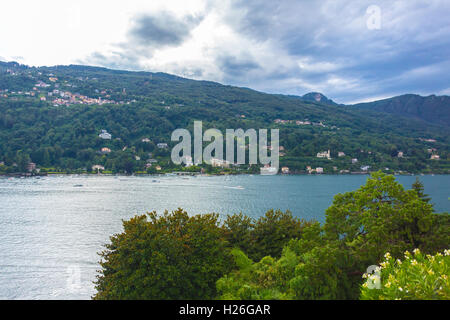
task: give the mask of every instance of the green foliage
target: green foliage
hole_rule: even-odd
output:
[[[235,300],[257,300],[280,299],[289,299],[290,297],[285,294],[286,291],[281,282],[280,266],[280,262],[269,256],[264,258],[258,263],[254,263],[241,251],[236,249],[232,252],[236,260],[236,264],[240,267],[238,270],[226,275],[217,281],[217,289],[220,294],[220,299]]]
[[[367,279],[361,287],[361,299],[368,300],[450,300],[450,251],[445,249],[444,254],[438,253],[434,255],[425,254],[421,253],[419,249],[415,249],[412,254],[406,251],[403,260],[398,259],[396,260],[387,252],[384,260],[377,269],[378,274],[363,274]]]
[[[433,214],[432,206],[421,199],[415,190],[404,190],[394,177],[380,173],[374,173],[364,186],[355,191],[336,196],[333,203],[326,212],[326,222],[323,227],[318,223],[312,223],[302,228],[302,234],[296,239],[291,239],[284,248],[281,257],[277,259],[267,256],[249,267],[241,254],[237,256],[246,263],[245,268],[241,267],[220,279],[217,283],[217,288],[222,299],[356,299],[360,296],[361,275],[366,271],[368,266],[376,264],[387,250],[395,257],[401,256],[405,250],[419,248],[426,253],[436,253],[450,244],[450,226],[448,214]]]
[[[417,176],[415,181],[412,185],[412,189],[416,191],[419,197],[419,198],[428,203],[430,202],[431,198],[429,198],[427,194],[424,193],[424,186]]]
[[[402,185],[395,181],[394,176],[377,172],[372,175],[362,187],[355,191],[336,195],[332,205],[326,212],[326,219],[325,230],[327,238],[338,242],[352,252],[362,262],[368,265],[376,263],[387,249],[396,256],[400,256],[404,251],[426,246],[432,236],[432,229],[434,218],[432,205],[423,201],[414,190],[405,190]]]
[[[216,296],[215,282],[225,273],[231,269],[232,263],[222,229],[218,226],[217,215],[213,214],[190,216],[183,210],[179,209],[169,214],[166,210],[163,216],[158,216],[155,212],[149,213],[145,216],[137,216],[123,223],[124,232],[111,237],[111,243],[106,246],[106,250],[101,253],[102,259],[101,263],[102,269],[96,284],[97,294],[93,297],[98,300],[109,299],[210,299]]]
[[[362,276],[369,266],[374,265],[380,261],[387,250],[394,259],[400,258],[404,251],[418,248],[415,254],[418,261],[426,255],[445,250],[450,242],[450,218],[448,214],[433,214],[433,206],[420,198],[417,190],[406,190],[391,176],[379,172],[373,174],[358,190],[338,195],[326,212],[326,221],[323,226],[316,222],[308,222],[292,217],[292,213],[271,210],[257,220],[252,219],[241,214],[229,216],[220,225],[216,214],[190,216],[181,209],[158,217],[155,212],[123,222],[124,232],[111,237],[111,242],[102,253],[101,272],[96,283],[97,292],[94,299],[210,299],[218,297],[222,299],[357,299],[361,294]],[[433,297],[428,281],[424,286],[417,284],[413,298]],[[439,265],[426,268],[438,274],[448,275],[448,262],[443,270],[436,255]],[[446,289],[437,295],[448,296],[448,283]],[[373,292],[362,294],[366,298],[374,298]],[[399,273],[407,277],[410,267]],[[389,274],[398,271],[387,269]],[[401,280],[402,289],[406,280]],[[399,262],[397,268],[403,268]]]
[[[311,223],[292,216],[290,211],[283,212],[280,210],[269,210],[264,215],[255,220],[241,214],[229,216],[223,223],[227,230],[228,240],[231,246],[239,248],[247,254],[252,259],[257,261],[268,255],[276,258],[280,257],[283,247],[292,239],[301,238],[304,227]]]
[[[351,276],[347,275],[343,270],[347,261],[347,253],[338,248],[331,243],[326,243],[320,235],[320,225],[314,224],[304,228],[304,233],[302,239],[292,239],[284,249],[280,259],[275,259],[269,256],[264,257],[260,262],[249,265],[249,260],[242,251],[234,255],[239,269],[221,278],[217,283],[217,287],[221,299],[346,299],[358,288],[348,287],[355,283],[349,280]],[[237,263],[238,259],[247,263]]]

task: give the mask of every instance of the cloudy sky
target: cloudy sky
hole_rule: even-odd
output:
[[[450,0],[306,0],[264,1],[245,0],[237,1],[183,0],[179,1],[135,0],[122,1],[110,0],[1,0],[0,5],[0,60],[15,61],[31,65],[85,64],[132,70],[162,71],[190,78],[211,80],[233,85],[244,86],[267,92],[299,95],[312,91],[319,91],[338,102],[347,103],[372,100],[405,93],[434,94],[450,94]]]

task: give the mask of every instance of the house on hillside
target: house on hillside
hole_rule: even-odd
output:
[[[101,134],[100,132],[99,137],[105,140],[111,140],[112,136],[113,135],[109,134],[106,130],[101,130]]]
[[[436,154],[432,154],[434,155],[431,155],[430,159],[433,160],[440,160],[440,156]]]
[[[325,151],[317,153],[317,158],[326,158],[330,160],[331,158],[330,154],[330,150],[326,151]]]
[[[34,172],[32,171],[36,170],[36,164],[32,162],[28,163],[27,167],[27,171],[30,172]]]
[[[182,159],[182,160],[186,167],[194,166],[193,165],[193,160],[191,156],[184,156]]]
[[[211,166],[214,167],[228,168],[230,164],[230,162],[229,161],[213,158],[211,160]]]
[[[96,165],[92,166],[92,171],[98,171],[96,172],[103,171],[105,170],[104,166],[99,165]]]
[[[159,143],[158,142],[157,147],[161,149],[165,149],[168,148],[168,144],[166,143]]]
[[[101,153],[103,154],[107,154],[111,153],[111,149],[110,149],[106,147],[105,147],[101,149]]]

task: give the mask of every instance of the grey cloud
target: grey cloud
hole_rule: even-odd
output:
[[[92,65],[101,66],[113,69],[125,69],[135,71],[139,71],[143,70],[143,66],[140,62],[140,57],[132,52],[131,51],[125,52],[116,51],[107,56],[105,54],[96,51],[91,54],[83,59],[76,61],[77,63],[84,64]]]
[[[102,66],[117,69],[124,69],[138,71],[146,68],[142,63],[142,59],[148,59],[152,57],[155,49],[164,47],[177,46],[182,44],[185,40],[189,38],[191,31],[203,20],[203,16],[195,16],[189,15],[179,18],[169,12],[159,12],[151,14],[144,14],[134,17],[131,27],[127,34],[127,38],[125,42],[115,44],[115,50],[107,55],[100,52],[94,52],[78,62]],[[190,72],[194,74],[199,74],[198,70]]]
[[[280,79],[265,86],[259,81],[259,89],[277,92],[300,94],[312,89],[301,84],[315,85],[329,95],[333,95],[337,100],[346,101],[382,95],[386,92],[397,92],[438,91],[443,90],[450,77],[445,69],[424,71],[421,77],[398,77],[415,69],[431,64],[446,64],[450,55],[450,28],[447,21],[450,13],[450,2],[435,0],[425,2],[416,0],[406,1],[379,0],[375,2],[367,0],[358,2],[346,0],[302,1],[289,0],[273,2],[263,2],[255,0],[239,0],[234,2],[231,10],[223,16],[224,21],[240,34],[260,42],[270,41],[277,48],[287,53],[284,59],[298,60],[307,57],[313,60],[312,65],[340,64],[339,68],[316,72],[306,69],[293,68],[282,72],[276,71],[266,75],[267,79]],[[367,17],[366,10],[373,3],[381,7],[382,30],[369,30],[366,26]],[[335,79],[340,79],[344,82],[358,83],[352,90],[345,86],[340,87]],[[242,81],[242,85],[251,86],[252,79],[243,79],[235,78],[235,83]],[[299,87],[292,87],[291,83],[299,83]]]
[[[447,21],[450,14],[450,2],[439,0],[422,1],[418,0],[399,1],[389,0],[377,0],[375,4],[379,5],[382,11],[382,30],[369,30],[366,26],[368,6],[375,3],[371,0],[354,1],[348,0],[305,1],[289,0],[266,2],[255,0],[236,0],[229,6],[221,2],[206,0],[208,4],[202,16],[187,16],[179,18],[167,12],[136,16],[128,33],[128,41],[116,46],[117,52],[102,57],[98,54],[91,55],[90,59],[102,65],[136,70],[145,69],[141,62],[151,58],[156,48],[177,47],[189,38],[193,29],[200,24],[204,17],[211,13],[235,33],[236,38],[233,46],[219,40],[206,49],[205,55],[216,63],[222,75],[208,69],[208,61],[193,60],[189,62],[162,66],[165,70],[182,76],[222,81],[227,84],[245,86],[273,93],[303,94],[309,91],[320,91],[339,102],[353,101],[370,97],[410,92],[426,94],[446,90],[450,81],[448,69],[450,62],[450,28]],[[261,54],[262,47],[268,54]]]
[[[216,62],[221,70],[223,72],[229,77],[233,77],[245,75],[249,72],[260,68],[260,65],[252,59],[247,57],[245,58],[240,58],[235,56],[227,55],[220,55],[216,58]]]
[[[192,29],[198,25],[202,21],[203,17],[187,16],[180,18],[174,16],[168,12],[162,12],[152,15],[144,15],[137,17],[132,28],[129,32],[130,40],[142,46],[154,47],[159,46],[174,46],[179,45],[185,41],[189,36]]]

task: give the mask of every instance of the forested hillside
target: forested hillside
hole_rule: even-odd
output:
[[[446,96],[440,96],[432,95],[425,97],[413,94],[409,94],[400,96],[368,103],[358,104],[355,107],[394,114],[395,115],[411,117],[429,122],[446,126],[450,126],[450,97]]]
[[[194,120],[202,120],[204,129],[214,127],[223,131],[227,128],[280,128],[281,166],[288,166],[291,172],[306,172],[307,166],[324,168],[325,173],[341,173],[377,170],[415,172],[450,172],[450,127],[443,125],[426,123],[421,120],[358,108],[318,103],[298,97],[266,94],[249,89],[222,85],[214,82],[190,80],[162,73],[132,72],[81,66],[65,66],[32,68],[14,63],[0,63],[0,165],[0,173],[24,170],[30,160],[45,170],[57,170],[90,171],[94,164],[114,172],[154,171],[157,162],[162,171],[175,169],[169,161],[171,132],[178,128],[192,129]],[[331,159],[317,157],[317,153],[329,150]],[[103,129],[112,135],[110,140],[98,137]],[[157,143],[169,143],[169,148],[157,148]],[[150,158],[154,166],[148,165]]]

